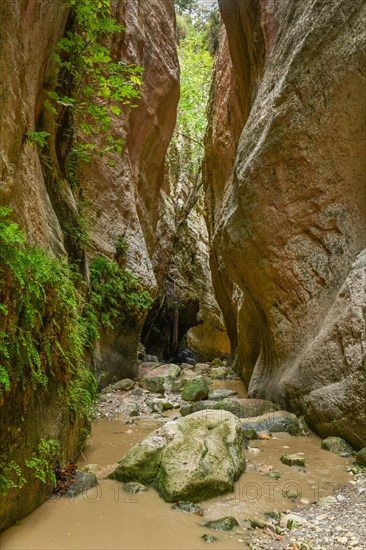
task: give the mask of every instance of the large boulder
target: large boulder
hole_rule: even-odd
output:
[[[187,405],[183,405],[180,410],[182,416],[185,416],[201,410],[225,410],[230,412],[240,418],[255,417],[271,412],[275,411],[279,408],[272,402],[260,399],[253,399],[232,398],[219,401],[212,400],[198,401],[195,403]]]
[[[128,451],[110,477],[122,481],[136,481],[154,486],[164,500],[169,502],[184,501],[198,502],[233,490],[234,483],[245,469],[245,461],[243,455],[243,441],[240,422],[233,414],[225,411],[201,411],[175,421],[169,421],[162,427],[152,433],[139,444]]]

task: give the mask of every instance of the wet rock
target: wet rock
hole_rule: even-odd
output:
[[[212,543],[218,540],[215,536],[208,534],[204,533],[201,537],[204,541],[208,543]]]
[[[266,476],[276,480],[281,478],[282,474],[279,472],[274,470],[265,474]]]
[[[215,520],[209,521],[204,524],[204,528],[205,527],[219,531],[229,531],[233,529],[235,527],[239,526],[239,524],[236,519],[232,516],[228,516]]]
[[[186,382],[183,388],[182,394],[182,398],[186,401],[198,401],[207,397],[208,396],[209,388],[206,379],[202,376],[198,376]]]
[[[112,385],[111,388],[112,390],[116,390],[127,391],[133,388],[134,384],[134,381],[131,379],[126,378],[126,379],[121,380]]]
[[[366,466],[366,447],[365,447],[355,454],[355,459],[357,464],[361,465]]]
[[[279,521],[281,517],[281,513],[277,511],[271,511],[269,512],[264,512],[264,516],[267,518],[278,522]]]
[[[249,521],[251,528],[256,529],[261,529],[265,528],[266,524],[262,520],[256,519],[250,519],[247,521]]]
[[[217,400],[222,400],[229,397],[237,396],[238,394],[237,392],[233,390],[221,389],[216,389],[214,390],[210,390],[208,394],[208,399],[216,401]]]
[[[305,465],[305,457],[299,454],[295,453],[293,454],[283,454],[280,459],[283,464],[290,466],[295,466],[304,467]]]
[[[180,510],[200,516],[203,516],[203,511],[201,507],[195,503],[183,501],[180,501],[176,503],[172,506],[173,511],[174,510]]]
[[[275,410],[278,409],[276,405],[269,401],[258,399],[251,399],[232,398],[219,401],[210,400],[200,401],[190,405],[186,405],[182,406],[181,411],[182,417],[200,410],[207,410],[211,409],[216,410],[225,410],[230,412],[240,418],[256,417]]]
[[[242,429],[244,430],[253,429],[258,432],[262,431],[275,432],[287,432],[293,435],[299,435],[300,431],[298,420],[295,414],[284,411],[276,411],[270,413],[264,414],[260,416],[252,418],[248,418],[242,421]]]
[[[133,481],[125,483],[123,487],[124,491],[130,494],[136,494],[138,493],[147,491],[147,487],[139,482],[134,482]]]
[[[348,443],[339,437],[329,437],[324,439],[321,444],[321,448],[329,451],[344,457],[350,456],[353,454],[353,450]]]
[[[82,470],[76,470],[74,474],[75,480],[68,488],[67,492],[65,494],[69,497],[74,497],[82,493],[84,493],[90,489],[96,486],[98,483],[97,479],[94,473],[81,471]]]
[[[141,483],[153,485],[162,497],[168,502],[185,501],[198,502],[233,490],[234,482],[245,469],[245,461],[242,454],[243,439],[239,420],[229,412],[219,411],[203,411],[175,421],[170,421],[152,433],[139,444],[128,451],[110,477],[122,481],[137,481]]]

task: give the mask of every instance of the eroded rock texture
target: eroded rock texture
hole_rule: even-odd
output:
[[[69,15],[64,0],[5,0],[1,5],[1,25],[0,204],[10,205],[14,210],[14,218],[26,232],[28,240],[79,265],[87,281],[89,258],[101,254],[113,260],[117,239],[123,236],[128,243],[127,267],[139,276],[144,288],[156,294],[158,284],[151,261],[161,239],[156,229],[162,185],[165,154],[174,128],[179,91],[179,71],[175,40],[175,18],[172,0],[119,0],[112,3],[114,17],[127,29],[115,38],[110,46],[115,59],[144,66],[144,84],[142,96],[136,109],[126,110],[121,117],[113,120],[111,134],[121,131],[127,140],[123,155],[114,157],[114,167],[98,160],[81,166],[78,171],[78,185],[70,185],[65,164],[67,149],[62,124],[57,131],[44,107],[47,91],[52,88],[52,52],[58,40],[64,35]],[[21,464],[37,449],[40,437],[58,439],[62,448],[59,458],[62,463],[73,460],[78,452],[81,426],[71,417],[66,403],[59,396],[61,374],[55,371],[46,392],[20,391],[14,402],[6,402],[1,409],[1,453]],[[105,371],[104,383],[135,374],[137,348],[143,318],[133,326],[127,326],[116,332],[101,335],[96,354],[96,368]],[[39,480],[31,479],[24,490],[6,497],[2,503],[1,530],[39,505],[53,490],[49,485],[43,490]],[[40,149],[26,142],[27,131],[49,130],[51,136],[47,162],[41,162]],[[82,247],[84,219],[91,228],[91,248]]]
[[[365,339],[365,263],[361,254],[366,242],[365,133],[365,4],[360,1],[343,0],[294,2],[290,0],[252,1],[220,0],[220,6],[226,29],[222,37],[210,107],[211,124],[206,139],[205,181],[211,242],[214,285],[225,317],[233,349],[237,346],[237,364],[252,396],[274,400],[283,406],[304,414],[310,424],[322,434],[340,435],[358,448],[366,442]]]

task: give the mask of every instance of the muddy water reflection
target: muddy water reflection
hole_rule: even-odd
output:
[[[74,499],[51,499],[22,521],[20,525],[7,530],[1,538],[1,550],[45,550],[86,549],[91,550],[196,549],[207,548],[207,544],[201,540],[201,534],[210,531],[200,526],[202,518],[185,513],[171,510],[171,505],[163,502],[153,489],[139,495],[127,495],[117,481],[101,480],[99,486]],[[316,437],[306,438],[277,434],[277,439],[251,442],[251,446],[260,450],[255,453],[245,451],[249,469],[237,483],[233,494],[225,495],[202,504],[208,519],[234,514],[239,522],[247,518],[260,517],[261,511],[293,509],[297,505],[284,497],[286,490],[297,490],[297,503],[301,497],[312,501],[331,493],[332,484],[347,482],[350,477],[346,470],[347,460],[320,449],[320,439]],[[93,434],[84,453],[87,462],[101,464],[104,476],[128,449],[161,423],[139,420],[136,425],[127,425],[121,422],[99,421],[93,428]],[[244,528],[239,528],[231,533],[214,533],[219,539],[214,548],[225,550],[247,547],[248,534]],[[281,464],[280,455],[284,452],[305,452],[306,473]],[[264,474],[271,467],[280,472],[282,477],[276,481]]]

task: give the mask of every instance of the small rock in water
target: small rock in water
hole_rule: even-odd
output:
[[[78,470],[73,474],[75,479],[73,483],[69,486],[65,496],[73,497],[85,492],[97,485],[97,478],[93,473],[89,472],[85,472]]]
[[[267,476],[273,479],[277,479],[276,480],[281,478],[281,473],[273,470],[267,473],[266,472],[266,477]]]
[[[294,454],[286,454],[282,455],[280,459],[282,463],[287,465],[290,466],[299,466],[304,467],[305,465],[305,457],[297,453]]]
[[[218,540],[215,536],[208,534],[204,533],[201,537],[205,542],[210,543],[214,542]]]
[[[260,449],[256,447],[248,447],[248,451],[252,454],[258,454],[260,453]]]
[[[124,488],[123,486],[124,491],[130,494],[136,494],[138,493],[147,491],[147,487],[139,482],[135,482],[131,481],[124,484]]]
[[[216,520],[209,521],[204,524],[204,527],[208,527],[208,528],[220,531],[227,531],[231,530],[235,527],[239,526],[239,524],[235,518],[231,516],[227,516]]]
[[[198,505],[191,502],[181,501],[178,502],[174,504],[173,503],[172,509],[176,510],[180,510],[200,516],[203,516],[203,512],[202,508]]]

